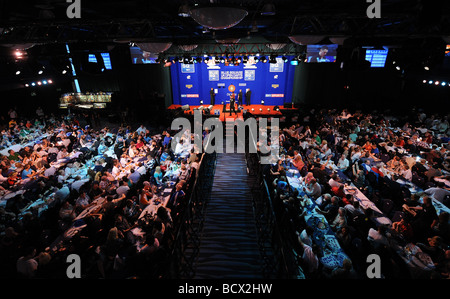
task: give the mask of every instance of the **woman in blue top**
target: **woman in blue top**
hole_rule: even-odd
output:
[[[158,166],[155,168],[154,177],[155,179],[157,184],[160,185],[162,183],[163,175],[162,171],[161,170],[160,166]]]
[[[31,178],[34,174],[35,173],[33,169],[31,169],[30,164],[26,164],[25,167],[22,172],[21,176],[22,180],[29,178]]]

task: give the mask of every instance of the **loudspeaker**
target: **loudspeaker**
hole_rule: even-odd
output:
[[[180,108],[184,111],[191,109],[190,108],[190,107],[187,103],[186,105],[184,105]]]

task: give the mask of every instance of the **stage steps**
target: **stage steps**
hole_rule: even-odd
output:
[[[234,153],[222,153],[217,155],[217,161],[214,179],[209,201],[206,208],[204,223],[200,239],[200,246],[195,268],[195,279],[207,279],[262,278],[262,266],[263,262],[260,253],[257,240],[257,235],[252,206],[251,182],[247,172],[246,163],[244,154]]]

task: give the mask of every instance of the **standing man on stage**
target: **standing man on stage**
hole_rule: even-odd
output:
[[[243,100],[242,102],[243,98],[243,94],[241,89],[240,88],[238,95],[238,105],[241,106],[242,106]]]
[[[235,95],[233,91],[230,97],[230,117],[233,110],[234,112],[237,116],[237,112],[235,108]]]
[[[215,95],[214,88],[211,88],[210,93],[211,101],[211,105],[215,105]]]
[[[249,89],[248,88],[245,95],[246,99],[246,104],[248,107],[251,103],[250,99],[251,95],[251,90]]]

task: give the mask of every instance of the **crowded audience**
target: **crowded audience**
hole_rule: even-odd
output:
[[[408,278],[449,279],[450,236],[449,223],[450,201],[450,137],[448,115],[427,114],[422,110],[416,110],[408,116],[404,114],[399,116],[377,112],[367,112],[343,110],[312,110],[295,115],[290,121],[286,119],[279,128],[279,140],[280,150],[277,162],[265,166],[264,173],[277,216],[290,243],[297,251],[306,276],[314,278],[355,277],[366,278],[367,256],[372,253],[378,254],[382,261],[382,278]],[[310,229],[311,218],[324,219],[325,223],[321,229],[317,223],[313,225],[315,240],[314,244],[323,244],[322,248],[314,252],[323,263],[311,274],[311,243],[306,253],[305,241],[299,239],[300,233]],[[320,238],[328,228],[327,237],[333,235],[340,244],[331,246],[328,242],[323,243]],[[333,253],[338,265],[329,266]]]
[[[65,278],[66,258],[69,253],[76,253],[81,257],[84,278],[159,278],[167,275],[169,259],[178,224],[183,216],[184,206],[188,200],[201,156],[198,150],[185,141],[173,152],[170,142],[173,132],[169,130],[147,129],[143,124],[134,129],[129,126],[103,127],[91,128],[89,124],[83,127],[77,119],[70,115],[58,117],[51,115],[47,117],[39,107],[36,119],[26,120],[10,110],[8,125],[2,131],[0,142],[0,180],[0,242],[1,277],[30,278]],[[192,137],[188,134],[180,139],[186,141]]]

